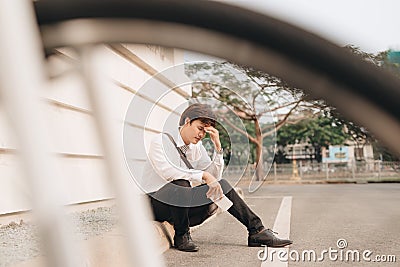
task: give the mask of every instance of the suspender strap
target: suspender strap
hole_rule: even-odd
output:
[[[194,168],[191,164],[186,157],[186,156],[182,151],[182,150],[178,148],[176,143],[173,138],[169,133],[163,132],[163,134],[167,135],[171,141],[174,145],[178,152],[181,158],[185,164],[189,169],[194,169]]]

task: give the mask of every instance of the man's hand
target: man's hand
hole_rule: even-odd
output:
[[[213,143],[215,147],[216,151],[221,151],[222,147],[220,141],[219,135],[219,131],[215,128],[211,126],[207,126],[209,127],[205,127],[204,130],[208,133],[209,133],[211,140]]]
[[[214,201],[220,199],[223,195],[223,191],[221,186],[217,180],[214,176],[207,172],[204,172],[203,174],[203,178],[206,182],[206,183],[209,187],[209,189],[206,194],[207,198],[208,198]]]

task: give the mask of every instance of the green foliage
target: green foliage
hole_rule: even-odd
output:
[[[400,63],[397,62],[398,58],[397,59],[398,55],[399,52],[397,52],[390,50],[383,51],[376,54],[368,53],[363,51],[359,48],[354,46],[349,45],[344,48],[346,48],[363,59],[369,62],[390,72],[396,76],[400,78]]]
[[[336,111],[338,110],[332,109],[328,112],[329,115],[334,121],[337,125],[341,125],[343,126],[346,133],[346,135],[348,139],[353,141],[358,144],[366,143],[370,143],[376,141],[375,137],[374,136],[367,128],[359,126],[353,122],[348,120],[340,114],[340,113]]]
[[[394,51],[388,50],[380,53],[376,56],[378,57],[380,62],[380,66],[384,68],[396,76],[400,78],[400,51]]]
[[[359,126],[343,117],[341,114],[334,109],[331,109],[331,114],[335,119],[339,123],[345,125],[348,135],[351,139],[357,143],[363,142],[372,143],[374,150],[375,158],[381,158],[384,160],[395,161],[400,159],[400,155],[395,155],[376,138],[367,128]],[[400,78],[400,65],[393,57],[393,51],[389,50],[383,51],[379,53],[375,54],[368,53],[361,51],[358,47],[352,46],[346,46],[347,49],[356,54],[366,61],[367,61],[381,68],[382,68]],[[394,54],[398,55],[399,51]]]
[[[328,147],[330,145],[342,145],[346,140],[348,136],[345,132],[343,125],[337,124],[334,118],[323,115],[315,118],[304,120],[296,124],[288,124],[284,126],[278,131],[277,136],[277,144],[283,146],[290,144],[303,143],[309,143],[314,146]]]
[[[289,145],[300,143],[306,143],[313,147],[315,152],[315,159],[320,163],[322,159],[321,150],[322,146],[327,148],[330,145],[343,145],[348,138],[344,124],[339,124],[334,117],[329,116],[325,114],[317,117],[304,120],[296,124],[287,124],[277,131],[277,142],[279,150],[276,159],[278,163],[283,163],[285,152],[283,148]]]
[[[376,159],[380,159],[384,161],[400,161],[400,155],[396,155],[391,152],[387,147],[383,145],[378,141],[373,141],[372,144],[374,152],[374,156]]]
[[[234,165],[245,164],[245,158],[248,158],[247,163],[254,163],[255,159],[255,152],[254,145],[250,143],[246,136],[236,131],[232,130],[229,126],[225,125],[226,128],[219,123],[216,126],[216,127],[220,134],[221,145],[224,149],[225,153],[224,159],[227,166],[230,161]],[[254,128],[254,124],[248,121],[244,121],[244,127],[250,134],[254,135],[255,130]],[[250,156],[245,152],[248,151],[248,146],[250,146]],[[238,151],[242,152],[239,160]],[[235,152],[234,157],[231,157],[231,152]],[[232,148],[232,144],[235,144],[234,148]]]

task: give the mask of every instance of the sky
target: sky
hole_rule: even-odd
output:
[[[221,0],[224,2],[241,6],[261,12],[296,25],[319,35],[337,44],[342,46],[350,44],[359,47],[366,52],[375,53],[389,49],[396,50],[400,50],[400,0]]]

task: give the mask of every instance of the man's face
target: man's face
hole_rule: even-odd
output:
[[[202,139],[205,137],[207,127],[210,127],[210,125],[204,123],[199,120],[193,120],[191,124],[187,123],[184,128],[185,129],[182,133],[183,140],[190,143],[196,144]]]

